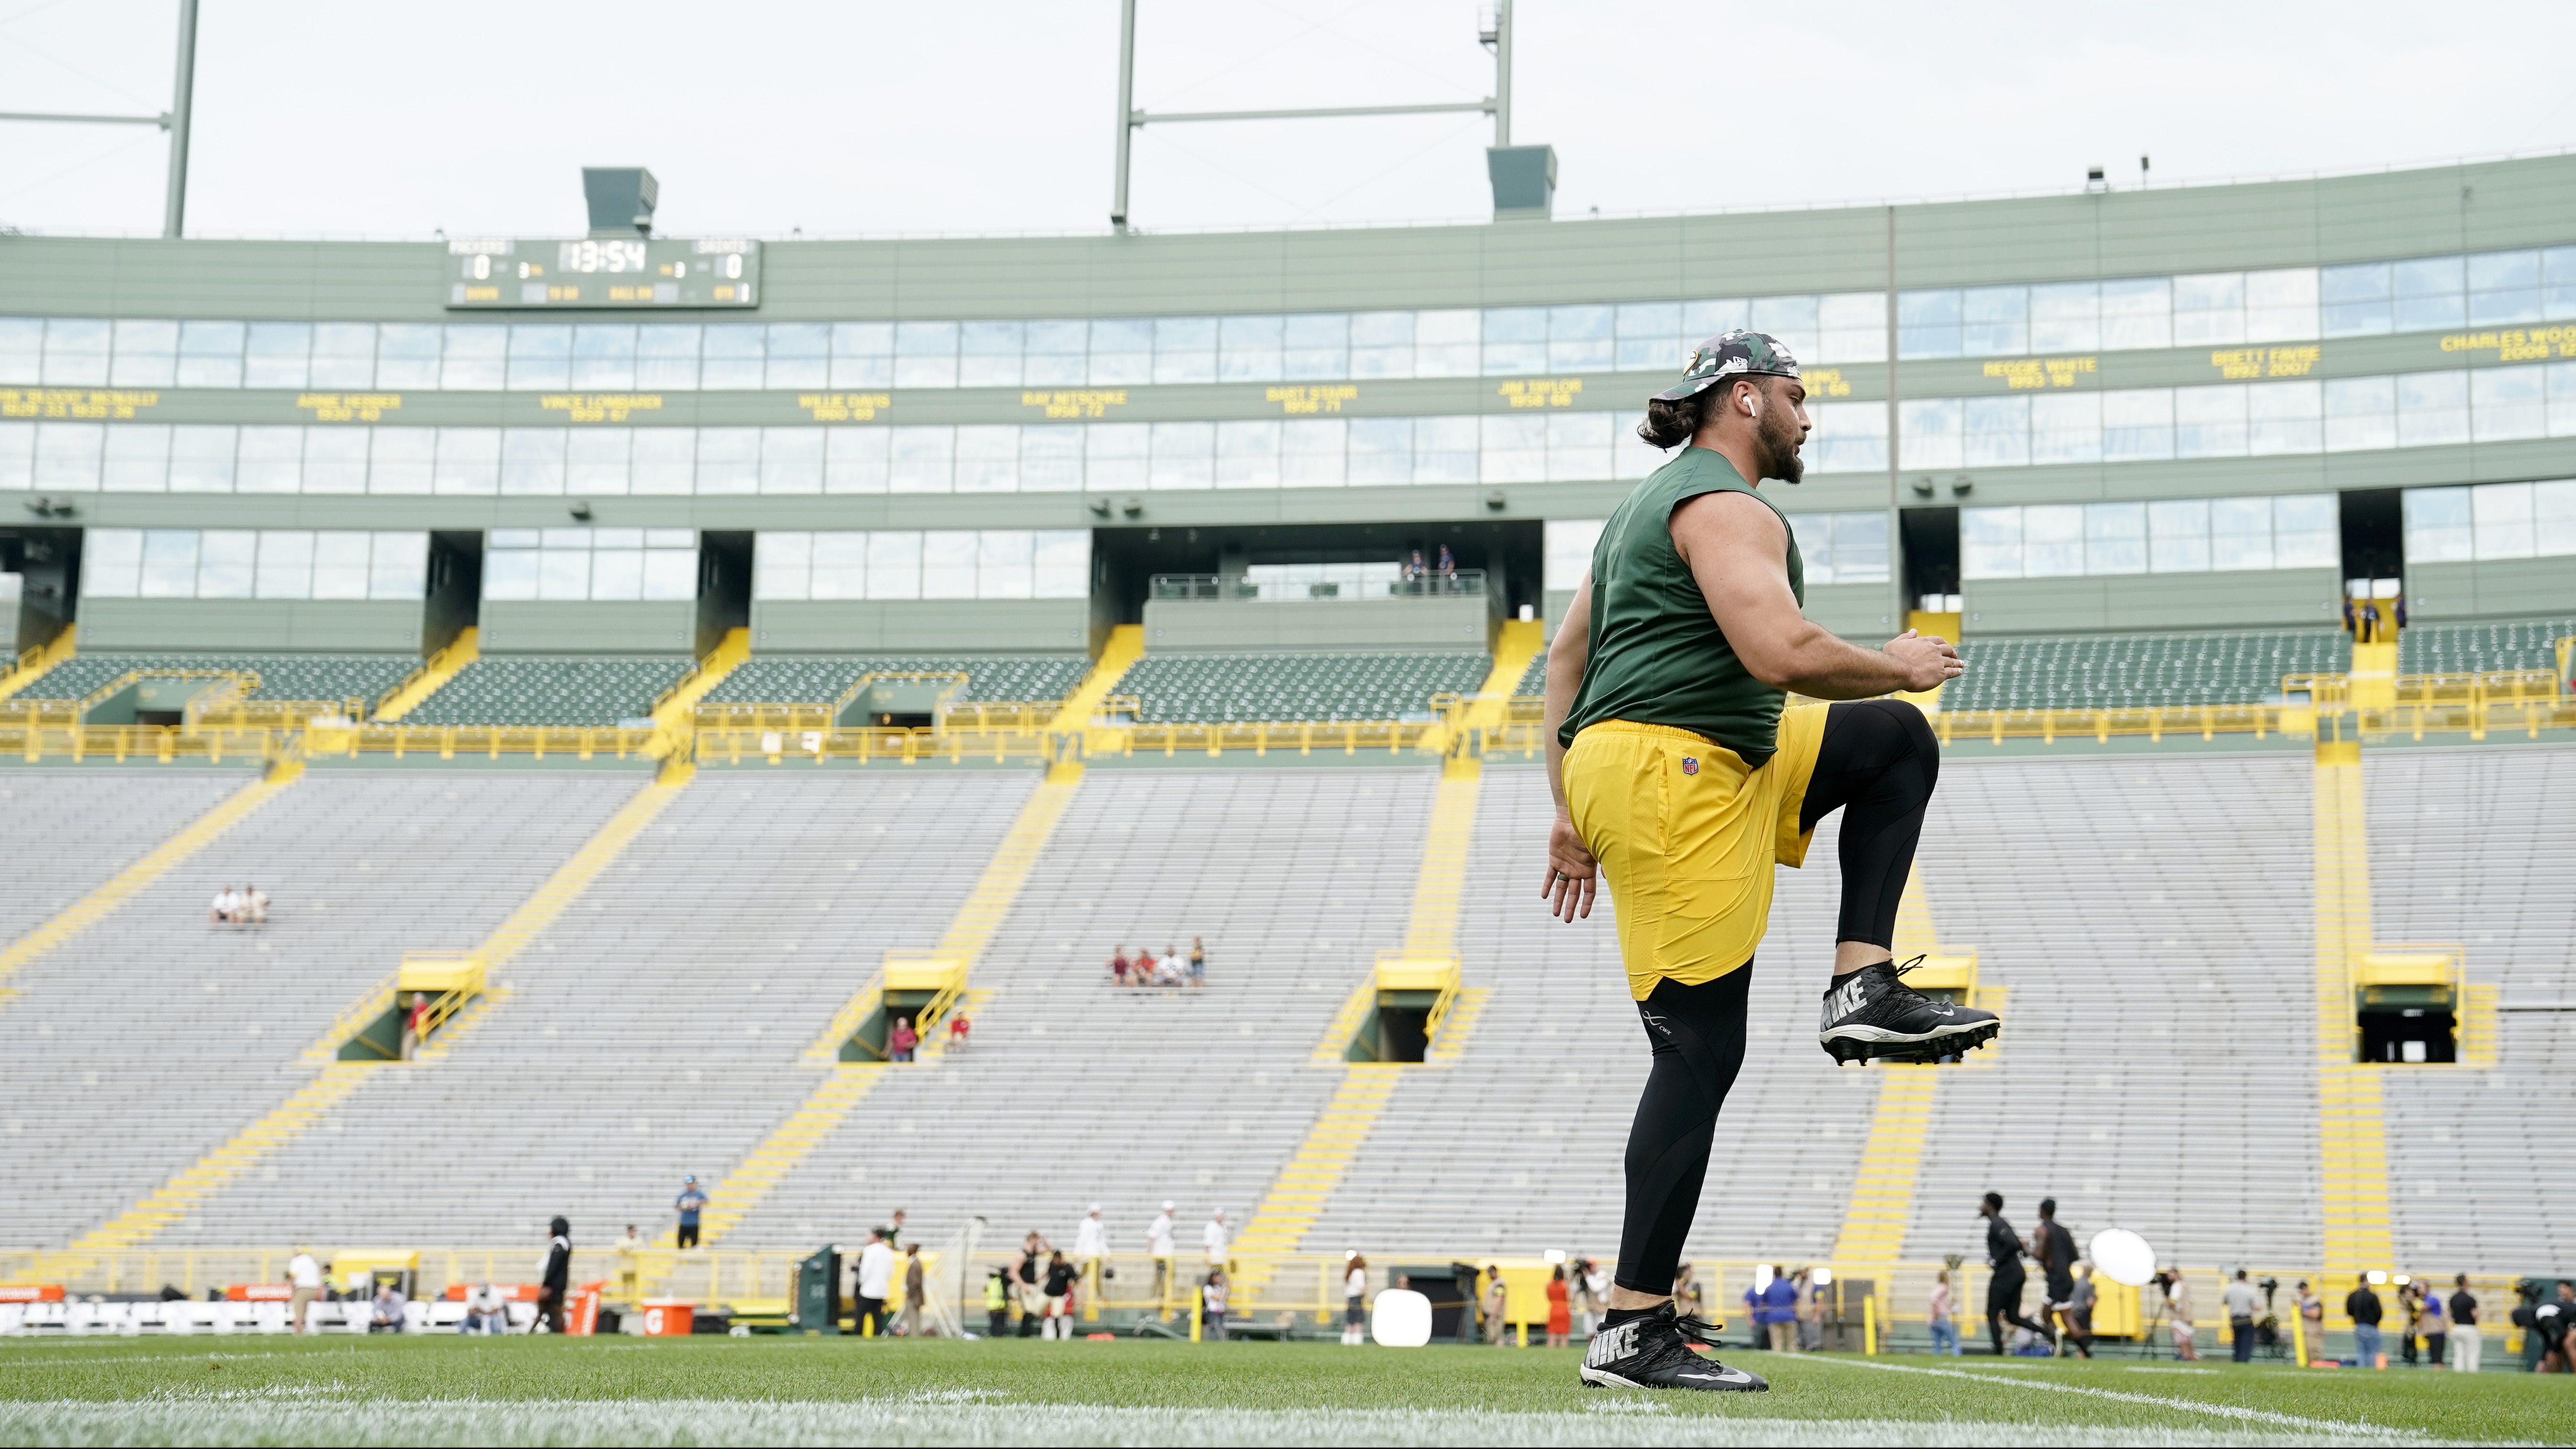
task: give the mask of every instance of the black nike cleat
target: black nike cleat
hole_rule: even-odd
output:
[[[1901,976],[1925,959],[1918,955],[1902,965],[1888,962],[1867,966],[1825,993],[1820,1018],[1819,1043],[1838,1064],[1872,1060],[1921,1063],[1956,1057],[1997,1037],[2001,1022],[1995,1014],[1924,995],[1901,981]]]
[[[1671,1388],[1707,1391],[1762,1392],[1770,1387],[1764,1379],[1742,1370],[1729,1368],[1692,1350],[1690,1343],[1711,1341],[1714,1332],[1696,1318],[1679,1317],[1669,1301],[1644,1316],[1613,1326],[1605,1326],[1591,1337],[1579,1376],[1585,1386],[1648,1389]]]

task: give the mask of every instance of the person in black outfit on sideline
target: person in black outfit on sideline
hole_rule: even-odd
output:
[[[2007,1353],[2003,1323],[2011,1323],[2045,1339],[2049,1336],[2048,1328],[2021,1315],[2021,1302],[2027,1279],[2021,1261],[2026,1247],[2010,1224],[2002,1216],[2003,1196],[1991,1191],[1983,1195],[1980,1212],[1987,1220],[1987,1247],[1990,1269],[1986,1314],[1994,1356],[2002,1357]]]
[[[2042,1319],[2052,1325],[2055,1333],[2062,1336],[2068,1323],[2067,1315],[2073,1305],[2075,1283],[2074,1270],[2077,1254],[2072,1234],[2055,1219],[2056,1204],[2054,1198],[2044,1198],[2039,1205],[2039,1221],[2031,1246],[2032,1255],[2041,1265],[2045,1287]]]
[[[566,1332],[565,1302],[568,1291],[570,1245],[568,1220],[559,1214],[550,1220],[548,1246],[539,1295],[539,1313],[546,1330],[559,1335]]]

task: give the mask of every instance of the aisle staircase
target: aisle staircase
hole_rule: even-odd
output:
[[[693,729],[697,704],[750,657],[750,631],[745,627],[728,628],[718,645],[710,651],[682,681],[655,700],[650,712],[657,727],[667,740],[684,739]]]
[[[0,699],[11,697],[56,666],[74,657],[77,625],[67,625],[49,644],[23,652],[15,665],[6,674],[0,674]]]
[[[890,1066],[884,1063],[845,1063],[838,1060],[842,1044],[858,1031],[881,999],[884,977],[881,969],[835,1013],[822,1035],[803,1052],[802,1061],[826,1074],[808,1098],[710,1191],[710,1208],[701,1220],[702,1244],[711,1245],[744,1220],[797,1163],[837,1127]],[[1032,791],[983,872],[930,955],[962,961],[969,973],[1008,913],[1079,787],[1085,769],[1077,760],[1051,765],[1045,780]],[[916,1066],[934,1066],[944,1059],[945,1035],[934,1031],[922,1044]],[[994,995],[990,989],[967,986],[953,1009],[973,1015]]]
[[[1063,702],[1047,729],[1056,735],[1088,738],[1092,719],[1098,715],[1121,677],[1142,657],[1144,650],[1142,624],[1115,626],[1093,666],[1079,686]],[[1113,747],[1105,741],[1089,741],[1087,746]]]
[[[450,644],[432,654],[421,668],[408,677],[378,704],[373,717],[379,722],[396,722],[450,681],[468,665],[479,660],[479,627],[466,625]]]
[[[230,830],[293,784],[303,771],[300,762],[289,761],[274,768],[263,778],[253,781],[28,934],[0,950],[0,988],[16,972],[105,918],[128,900]]]
[[[1341,1084],[1235,1241],[1236,1251],[1256,1257],[1242,1266],[1233,1286],[1247,1303],[1275,1271],[1266,1255],[1293,1253],[1321,1212],[1408,1069],[1403,1063],[1347,1063],[1341,1054],[1375,1002],[1375,972],[1344,1003],[1310,1061],[1344,1072]],[[1482,783],[1481,761],[1454,753],[1446,759],[1423,840],[1423,850],[1401,955],[1408,960],[1455,958],[1457,921]],[[1438,1067],[1458,1062],[1489,997],[1489,988],[1460,986],[1432,1026],[1423,1066]],[[1498,687],[1507,694],[1518,674],[1515,669]]]
[[[99,1257],[138,1245],[185,1217],[196,1204],[296,1137],[354,1092],[371,1067],[353,1063],[328,1066],[280,1105],[106,1223],[76,1239],[64,1251],[39,1258],[32,1272],[34,1282],[59,1282],[94,1264]]]
[[[1396,1064],[1352,1064],[1344,1067],[1344,1079],[1257,1207],[1233,1247],[1238,1254],[1258,1256],[1241,1267],[1233,1285],[1239,1301],[1250,1302],[1274,1271],[1266,1256],[1294,1252],[1320,1213],[1388,1103],[1406,1068]]]
[[[2391,1266],[2393,1253],[2380,1068],[2354,1063],[2352,964],[2370,947],[2372,937],[2365,808],[2359,743],[2323,740],[2315,748],[2314,847],[2317,1032],[2324,1271],[2328,1282],[2350,1283],[2356,1273]]]
[[[834,1130],[889,1069],[884,1063],[835,1063],[821,1086],[713,1188],[701,1217],[702,1242],[711,1243],[737,1227],[762,1198]],[[676,1231],[666,1230],[659,1241],[664,1248],[676,1248]]]
[[[344,1037],[326,1038],[305,1052],[305,1061],[324,1060],[312,1079],[278,1106],[102,1226],[81,1237],[50,1263],[57,1275],[72,1272],[102,1253],[137,1245],[184,1216],[191,1206],[299,1135],[358,1088],[375,1070],[435,1064],[508,992],[496,984],[447,1023],[410,1063],[329,1061]],[[563,912],[667,805],[680,787],[658,782],[640,790],[481,943],[466,954],[480,957],[488,971],[510,961]],[[361,1021],[390,1004],[390,985],[382,982],[340,1018],[342,1023]]]

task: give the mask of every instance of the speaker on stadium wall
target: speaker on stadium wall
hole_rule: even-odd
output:
[[[1408,1289],[1387,1289],[1379,1293],[1372,1308],[1371,1331],[1375,1342],[1385,1347],[1416,1348],[1427,1345],[1432,1335],[1432,1310],[1430,1300],[1421,1293]]]

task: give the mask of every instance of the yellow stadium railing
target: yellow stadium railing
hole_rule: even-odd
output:
[[[783,1312],[797,1265],[812,1249],[687,1251],[649,1245],[628,1256],[605,1244],[576,1246],[569,1271],[573,1283],[603,1282],[610,1301],[619,1301],[627,1270],[659,1299]],[[1736,1332],[1746,1329],[1744,1294],[1762,1274],[1822,1268],[1848,1288],[1867,1281],[1868,1316],[1881,1331],[1908,1329],[1905,1347],[1918,1349],[1939,1262],[1865,1263],[1788,1257],[1769,1260],[1692,1260],[1704,1310]],[[292,1246],[123,1249],[85,1256],[79,1269],[60,1284],[70,1294],[153,1292],[168,1286],[192,1298],[233,1285],[282,1283]],[[1238,1328],[1311,1331],[1341,1318],[1346,1260],[1342,1251],[1230,1256],[1231,1297],[1229,1323]],[[1195,1250],[1165,1261],[1130,1253],[1082,1263],[1075,1310],[1079,1317],[1145,1315],[1184,1325],[1210,1264]],[[1368,1259],[1368,1297],[1409,1266],[1446,1275],[1452,1262],[1474,1267],[1480,1294],[1497,1268],[1505,1284],[1504,1324],[1538,1337],[1549,1313],[1545,1290],[1553,1266],[1545,1257],[1438,1249],[1389,1252],[1362,1245]],[[522,1246],[419,1248],[416,1297],[438,1298],[452,1286],[531,1281],[533,1260]],[[2297,1313],[2296,1285],[2304,1280],[2323,1300],[2325,1329],[2349,1332],[2344,1300],[2353,1283],[2327,1280],[2316,1266],[2246,1265],[2251,1280],[2278,1280],[2273,1307],[2285,1342]],[[990,1270],[1013,1267],[1017,1255],[1007,1249],[979,1250],[961,1264],[925,1248],[926,1276],[934,1296],[955,1295],[962,1280],[967,1303],[947,1302],[972,1329],[983,1328],[980,1288]],[[2169,1324],[2159,1289],[2128,1289],[2098,1278],[2097,1332],[2112,1339],[2164,1334]],[[1965,1263],[1951,1271],[1953,1319],[1965,1344],[1983,1340],[1984,1266]],[[2221,1335],[2227,1325],[2219,1291],[2228,1278],[2217,1266],[2186,1265],[2180,1270],[2193,1299],[2195,1326]],[[2501,1325],[2514,1300],[2512,1274],[2470,1273],[2469,1284],[2490,1323]],[[46,1249],[0,1249],[0,1283],[32,1285]],[[2378,1287],[2390,1331],[2403,1331],[2395,1282]],[[1847,1295],[1842,1301],[1851,1347],[1858,1348],[1862,1306]],[[2427,1265],[2420,1278],[2449,1293],[2454,1274],[2440,1265]],[[2023,1312],[2037,1314],[2040,1284],[2030,1284]],[[315,1245],[314,1254],[328,1266],[338,1248]],[[845,1274],[857,1247],[844,1244]]]
[[[448,760],[464,757],[500,758],[506,755],[526,755],[533,759],[568,758],[580,761],[660,758],[674,743],[660,730],[648,728],[544,726],[447,726],[365,723],[346,726],[308,726],[304,732],[307,758],[344,757],[380,754],[397,759],[425,756]]]
[[[999,728],[972,730],[882,728],[700,727],[695,734],[692,758],[701,763],[829,763],[1040,762],[1058,758],[1058,736],[1042,730]]]
[[[282,758],[290,749],[290,736],[274,729],[188,728],[163,726],[20,724],[0,723],[0,755],[32,763],[63,760],[78,763],[192,763],[265,762]]]

